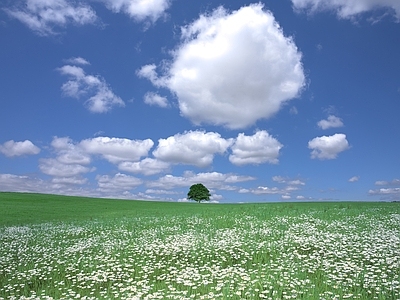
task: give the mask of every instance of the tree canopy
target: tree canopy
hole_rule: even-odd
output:
[[[193,200],[199,203],[202,201],[209,201],[211,195],[209,191],[203,184],[199,183],[191,186],[189,191],[187,195],[187,197],[189,200]]]

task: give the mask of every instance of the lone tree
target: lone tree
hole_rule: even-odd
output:
[[[202,201],[209,201],[211,195],[209,191],[203,184],[199,183],[191,186],[189,192],[188,191],[187,197],[189,200],[193,200],[198,202],[199,203]]]

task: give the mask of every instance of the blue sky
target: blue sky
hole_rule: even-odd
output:
[[[73,1],[68,0],[3,0],[0,9],[0,67],[0,190],[135,199],[185,201],[190,185],[201,182],[210,189],[214,203],[325,200],[400,200],[400,143],[397,131],[400,127],[400,5],[398,0],[342,0],[338,1],[296,0],[251,2],[246,1],[112,0]]]

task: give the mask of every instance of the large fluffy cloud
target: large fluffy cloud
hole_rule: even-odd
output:
[[[312,149],[311,156],[314,160],[316,158],[323,160],[324,159],[335,159],[339,153],[348,149],[349,149],[349,144],[346,138],[346,134],[335,134],[331,136],[327,136],[317,137],[309,141],[308,146],[309,149]]]
[[[394,13],[398,21],[400,20],[400,2],[397,0],[333,0],[292,0],[293,5],[296,10],[304,10],[312,13],[315,12],[327,10],[332,10],[337,13],[338,17],[347,19],[359,14],[369,11],[377,9],[386,9]]]
[[[238,135],[237,139],[231,148],[232,150],[232,155],[229,156],[229,160],[235,165],[256,164],[266,163],[267,162],[275,164],[278,163],[279,150],[284,146],[278,142],[279,141],[271,136],[264,130],[256,132],[253,136],[247,136],[242,133]]]
[[[138,21],[143,21],[148,20],[154,22],[158,19],[163,15],[165,11],[170,5],[170,0],[108,0],[100,0],[105,3],[106,7],[115,12],[123,12],[127,14],[134,19]]]
[[[31,141],[27,140],[19,142],[15,142],[14,140],[9,140],[0,146],[0,153],[1,153],[9,157],[25,155],[35,155],[39,153],[41,149],[34,145]]]
[[[160,139],[157,148],[153,151],[153,155],[158,159],[170,163],[195,165],[200,167],[204,167],[211,164],[215,154],[221,154],[225,152],[232,142],[230,139],[225,139],[220,136],[220,134],[214,132],[194,131],[189,131],[182,134],[177,134],[166,139]]]
[[[123,161],[138,161],[142,157],[147,155],[149,150],[153,147],[154,143],[151,139],[141,140],[132,140],[124,138],[97,137],[95,138],[82,140],[78,145],[87,153],[92,154],[96,154],[100,155],[112,163],[119,163]]]
[[[25,1],[17,1],[14,8],[4,10],[11,16],[17,19],[23,23],[36,33],[43,36],[56,34],[55,28],[59,27],[63,27],[70,23],[76,25],[82,25],[95,22],[97,18],[96,14],[92,8],[82,2],[74,2],[63,0],[27,0]]]
[[[109,111],[116,106],[125,106],[124,101],[114,93],[104,79],[98,76],[87,75],[82,68],[74,65],[65,65],[58,69],[60,73],[69,77],[68,81],[62,85],[61,89],[66,96],[77,98],[84,96],[88,97],[85,104],[89,110],[94,113],[104,113]],[[75,63],[82,64],[88,64],[88,62],[82,58],[74,58],[72,59]]]
[[[284,35],[271,12],[263,10],[262,4],[253,4],[230,13],[221,7],[209,15],[202,15],[195,21],[182,29],[182,43],[174,52],[173,60],[163,76],[159,77],[156,72],[156,65],[143,66],[138,72],[139,76],[148,78],[157,87],[163,86],[169,88],[177,97],[181,114],[196,124],[207,123],[226,126],[230,128],[241,128],[251,125],[261,118],[269,118],[279,110],[283,103],[297,96],[304,84],[305,79],[301,59],[301,55],[292,39]]]

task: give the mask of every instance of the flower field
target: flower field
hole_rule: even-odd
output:
[[[96,218],[85,220],[48,222],[0,227],[0,299],[400,299],[400,205],[380,203],[364,205],[328,203],[315,205],[295,204],[231,205],[228,209],[222,205],[190,205],[192,213],[186,210],[180,214],[180,204],[176,204],[176,213],[169,213],[153,216],[144,209],[133,216],[121,216],[110,218]]]

